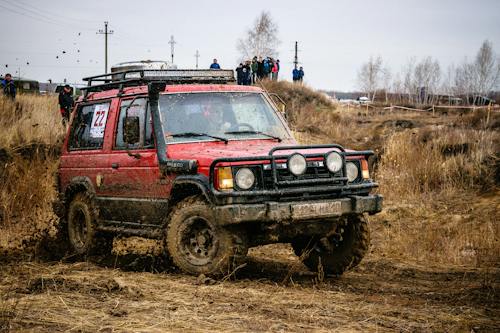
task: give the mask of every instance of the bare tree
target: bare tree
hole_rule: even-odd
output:
[[[391,87],[391,83],[392,77],[391,69],[388,66],[384,66],[382,70],[381,69],[382,79],[382,85],[385,95],[385,103],[388,104],[389,96],[389,91]]]
[[[277,57],[277,52],[276,48],[280,45],[280,41],[278,38],[278,27],[271,17],[270,13],[263,11],[256,19],[252,27],[245,32],[245,37],[238,40],[237,44],[237,48],[243,59],[250,59],[256,56],[269,57]]]
[[[476,91],[473,92],[479,94],[482,96],[486,96],[490,93],[492,89],[496,87],[500,74],[500,64],[494,52],[493,48],[492,43],[485,39],[478,52],[474,63],[476,78]]]
[[[367,94],[369,99],[373,102],[375,98],[376,92],[380,84],[382,72],[382,58],[379,56],[374,58],[370,55],[369,61],[363,64],[361,68],[358,72],[358,81],[359,87],[363,92]]]
[[[420,104],[424,104],[431,103],[435,102],[435,94],[438,90],[441,78],[441,72],[439,63],[437,60],[433,60],[432,57],[426,57],[420,62],[415,66],[414,72],[414,76],[415,86],[418,88],[417,101]]]

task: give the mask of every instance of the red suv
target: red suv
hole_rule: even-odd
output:
[[[378,213],[381,209],[383,197],[369,192],[378,185],[370,179],[367,160],[372,151],[350,151],[337,144],[321,145],[298,145],[273,99],[262,88],[234,85],[234,73],[230,70],[134,70],[85,78],[88,84],[76,105],[64,145],[59,168],[60,217],[72,249],[77,255],[110,249],[114,235],[137,236],[164,240],[166,252],[175,265],[187,273],[217,275],[226,274],[239,265],[247,253],[249,247],[273,243],[291,243],[295,252],[311,270],[321,270],[329,274],[339,274],[359,263],[369,247],[369,232],[364,213]]]

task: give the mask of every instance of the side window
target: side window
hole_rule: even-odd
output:
[[[104,103],[79,106],[71,128],[69,146],[70,150],[77,150],[100,149],[102,148],[104,140],[104,135],[110,103]]]
[[[115,149],[138,149],[155,147],[154,146],[151,115],[148,102],[146,98],[138,98],[134,99],[122,100],[120,108],[120,113],[116,131]],[[139,143],[131,145],[127,145],[123,140],[123,123],[126,116],[134,116],[139,117],[140,136]],[[133,102],[133,105],[129,104]]]

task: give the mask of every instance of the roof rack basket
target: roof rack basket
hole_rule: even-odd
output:
[[[114,89],[119,89],[121,93],[125,87],[141,86],[153,82],[160,82],[168,84],[190,84],[194,83],[215,84],[227,84],[235,81],[233,70],[205,69],[134,69],[104,74],[83,78],[87,83],[86,87],[80,89],[85,92],[85,98],[89,92],[96,92]]]

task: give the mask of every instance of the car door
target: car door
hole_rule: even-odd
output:
[[[94,190],[98,189],[100,175],[108,168],[107,152],[110,148],[109,142],[112,132],[105,129],[109,118],[112,118],[112,100],[95,101],[82,103],[77,106],[74,118],[71,124],[67,141],[67,152],[61,157],[60,169],[65,171],[61,173],[61,184],[69,184],[73,182],[83,182],[90,183]]]
[[[128,226],[132,224],[139,226],[152,226],[161,223],[168,204],[167,196],[170,190],[170,183],[167,178],[163,178],[160,173],[154,141],[151,119],[147,97],[131,97],[122,99],[119,105],[115,125],[113,145],[108,155],[108,164],[99,191],[99,196],[102,218],[112,224]],[[124,122],[126,117],[139,117],[139,141],[128,145],[124,140]]]

